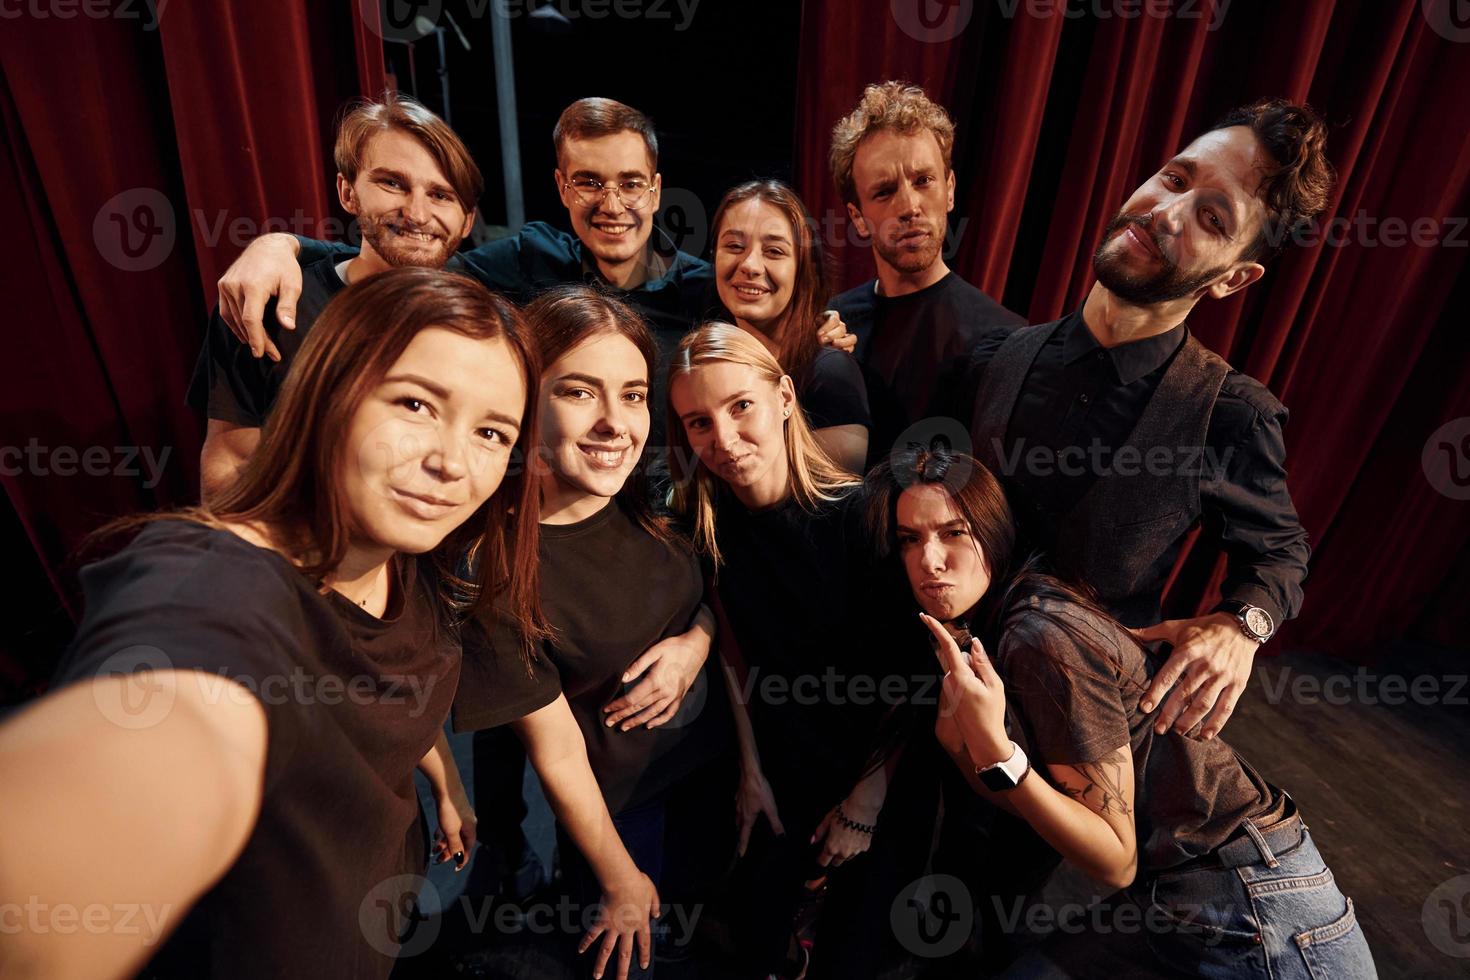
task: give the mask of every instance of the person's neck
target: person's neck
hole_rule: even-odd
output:
[[[368,242],[364,241],[361,246],[359,254],[349,262],[345,270],[347,283],[351,284],[388,270],[392,266],[378,254]]]
[[[1196,301],[1193,297],[1152,305],[1138,305],[1122,300],[1099,282],[1095,282],[1084,304],[1082,314],[1087,328],[1102,347],[1109,348],[1167,333],[1186,320]]]
[[[913,293],[932,286],[949,274],[950,270],[942,258],[937,258],[930,266],[915,272],[906,272],[891,265],[874,250],[874,256],[877,269],[877,291],[879,295],[891,298]]]
[[[772,509],[787,500],[792,494],[786,461],[784,455],[772,469],[772,472],[756,483],[746,486],[731,486],[731,490],[742,505],[749,511],[762,511]]]
[[[334,570],[323,578],[323,584],[342,595],[374,616],[383,616],[389,602],[390,563],[394,555],[393,549],[376,546],[349,545],[342,561]]]
[[[610,285],[622,290],[630,290],[642,285],[649,279],[648,246],[646,242],[636,255],[629,259],[618,263],[612,263],[594,254],[595,261],[598,272]]]
[[[541,503],[538,522],[545,525],[568,525],[578,523],[595,515],[612,502],[613,498],[595,495],[563,483],[555,473],[547,473],[541,480]]]
[[[773,335],[775,323],[768,323],[763,326],[759,326],[748,320],[738,316],[734,318],[736,326],[760,340],[769,352],[775,356],[779,357],[779,341]]]

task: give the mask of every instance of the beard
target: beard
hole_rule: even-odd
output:
[[[1227,265],[1190,275],[1169,259],[1162,243],[1142,218],[1126,215],[1120,212],[1107,225],[1093,257],[1093,268],[1099,283],[1126,302],[1141,306],[1155,305],[1183,298],[1212,282],[1229,269]],[[1161,266],[1156,272],[1141,274],[1129,272],[1120,256],[1105,253],[1114,240],[1114,233],[1131,225],[1154,242]]]
[[[453,254],[458,244],[427,226],[419,227],[402,218],[388,214],[366,215],[359,216],[359,225],[362,237],[386,263],[394,267],[412,266],[441,269]],[[400,233],[421,231],[438,236],[432,242],[414,243],[404,238]]]
[[[915,250],[903,248],[881,236],[875,235],[872,240],[873,245],[879,256],[886,264],[905,273],[918,273],[930,268],[940,256],[943,244],[942,236],[934,234],[934,229],[930,228],[931,234],[923,248]]]

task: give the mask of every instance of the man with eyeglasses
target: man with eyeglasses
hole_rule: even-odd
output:
[[[463,270],[520,305],[550,286],[587,281],[600,281],[644,315],[658,340],[662,361],[649,398],[653,420],[648,449],[651,463],[664,443],[664,366],[681,337],[714,306],[710,263],[679,250],[654,223],[661,191],[657,137],[651,120],[638,110],[607,98],[583,98],[564,109],[553,131],[557,162],[554,178],[574,234],[542,222],[529,222],[515,235],[484,244],[453,259],[446,268]],[[273,355],[261,321],[268,300],[278,294],[274,315],[284,325],[292,328],[301,286],[301,268],[328,256],[341,260],[357,253],[354,247],[277,233],[258,237],[219,280],[221,314],[234,333],[257,354]],[[835,316],[819,329],[819,340],[850,350],[854,340]]]

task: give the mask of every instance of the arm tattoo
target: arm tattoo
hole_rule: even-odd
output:
[[[1099,813],[1115,812],[1125,816],[1131,815],[1123,785],[1123,768],[1128,756],[1128,749],[1120,749],[1105,758],[1095,762],[1077,764],[1071,767],[1088,780],[1081,787],[1068,783],[1061,783],[1060,788],[1065,794]]]

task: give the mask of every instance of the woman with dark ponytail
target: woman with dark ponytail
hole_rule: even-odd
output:
[[[1131,976],[1146,966],[1223,979],[1242,976],[1359,978],[1377,975],[1351,901],[1339,892],[1290,796],[1268,782],[1221,740],[1171,732],[1158,736],[1138,703],[1158,662],[1079,588],[1044,573],[1036,558],[1017,551],[1015,521],[997,479],[975,459],[959,454],[912,450],[896,454],[869,474],[870,516],[883,554],[897,554],[945,671],[936,735],[976,791],[1024,820],[1059,853],[1095,880],[1121,891],[1114,902],[1135,903],[1129,917],[1147,928],[1111,930],[1108,936],[1071,934],[1017,962],[1008,976],[1046,975]]]

